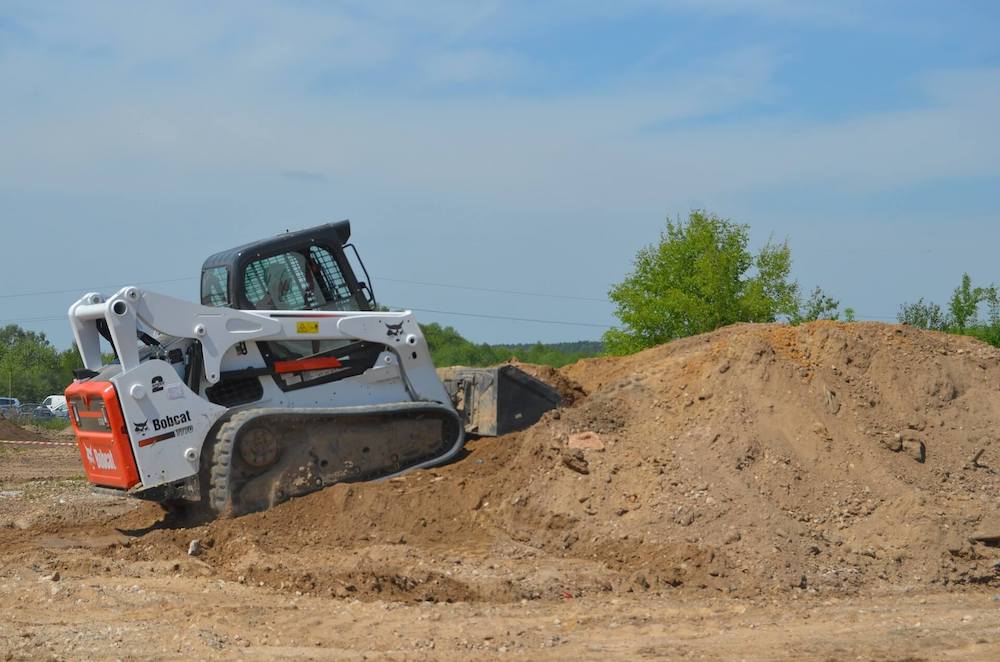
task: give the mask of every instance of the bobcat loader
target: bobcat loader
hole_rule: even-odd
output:
[[[96,488],[160,502],[169,507],[192,505],[211,515],[250,513],[337,482],[379,479],[446,462],[461,451],[466,434],[494,435],[528,426],[560,402],[558,392],[513,367],[450,370],[443,381],[434,368],[425,338],[411,312],[377,311],[371,281],[350,239],[350,223],[345,221],[281,235],[212,255],[202,265],[200,306],[129,285],[110,296],[89,292],[68,309],[70,324],[85,367],[66,390],[70,418],[88,479]],[[358,264],[366,280],[359,280],[351,262]]]

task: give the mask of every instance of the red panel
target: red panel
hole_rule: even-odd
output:
[[[320,357],[318,358],[313,358],[283,361],[275,361],[273,365],[275,373],[285,373],[315,370],[330,369],[342,367],[342,362],[338,359],[334,357]]]
[[[93,419],[100,417],[99,404],[103,403],[106,414],[107,426],[92,425],[102,428],[81,430],[77,423],[74,411],[70,410],[70,420],[76,436],[84,468],[90,482],[96,485],[124,489],[128,489],[139,483],[138,473],[120,404],[113,383],[100,381],[73,382],[65,391],[68,406],[76,411],[81,418]]]

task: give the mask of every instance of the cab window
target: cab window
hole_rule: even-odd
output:
[[[319,246],[314,245],[302,251],[291,251],[251,261],[244,270],[243,286],[247,303],[253,308],[259,310],[359,310],[358,306],[337,262],[329,251]]]
[[[202,274],[201,295],[202,305],[217,307],[224,307],[229,305],[228,281],[228,268],[224,266],[205,269]]]

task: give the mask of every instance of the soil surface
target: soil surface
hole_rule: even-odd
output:
[[[48,436],[40,433],[38,429],[33,430],[19,425],[0,414],[0,440],[27,441],[48,440]]]
[[[1000,659],[1000,475],[1000,351],[973,340],[886,325],[819,323],[799,327],[743,324],[632,355],[583,361],[558,371],[531,370],[572,397],[528,431],[470,442],[458,462],[378,483],[339,485],[253,515],[202,524],[164,513],[158,506],[89,492],[75,447],[0,447],[0,596],[0,647],[12,660],[43,657],[135,659],[209,657],[352,659],[376,658],[663,659]]]

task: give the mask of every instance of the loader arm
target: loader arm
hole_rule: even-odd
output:
[[[69,316],[75,339],[86,368],[94,371],[103,367],[100,346],[101,334],[95,321],[105,320],[124,374],[135,369],[141,364],[136,340],[140,324],[167,336],[195,340],[200,342],[205,380],[212,385],[219,381],[224,354],[239,343],[276,340],[363,340],[383,345],[396,356],[414,400],[423,401],[450,402],[449,397],[436,374],[425,338],[411,312],[355,311],[338,312],[322,311],[247,311],[204,306],[134,287],[125,287],[107,299],[97,293],[88,294],[69,307]]]

